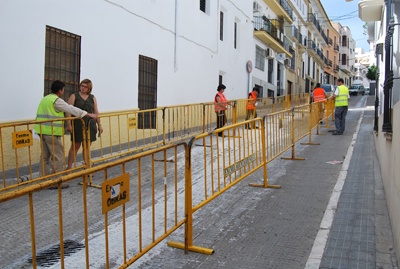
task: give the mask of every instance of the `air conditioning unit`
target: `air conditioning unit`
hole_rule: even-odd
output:
[[[258,2],[253,2],[253,12],[257,12],[261,10],[261,7]]]
[[[272,59],[273,57],[272,50],[269,48],[265,50],[265,57],[268,59]]]
[[[285,66],[287,67],[291,67],[291,59],[285,59],[284,62]]]

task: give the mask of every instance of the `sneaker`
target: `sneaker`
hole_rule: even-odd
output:
[[[342,135],[342,133],[337,132],[333,132],[332,135]]]

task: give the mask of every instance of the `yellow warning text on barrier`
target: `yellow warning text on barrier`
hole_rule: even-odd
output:
[[[130,199],[129,177],[129,173],[125,173],[118,177],[110,180],[108,180],[102,183],[102,213],[104,214],[113,209],[129,201]]]
[[[224,169],[224,177],[228,177],[231,174],[239,170],[248,165],[252,162],[256,160],[256,154],[254,153],[247,157]]]
[[[137,118],[135,117],[131,117],[133,118],[128,118],[128,127],[129,129],[133,129],[137,128]]]
[[[26,130],[24,131],[13,132],[12,134],[13,149],[24,147],[31,146],[33,145],[32,133],[28,130]]]

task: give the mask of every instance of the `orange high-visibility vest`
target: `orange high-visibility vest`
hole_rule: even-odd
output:
[[[313,96],[314,102],[326,102],[326,98],[324,89],[322,88],[315,88],[313,92]]]
[[[255,104],[257,97],[255,92],[253,91],[251,92],[250,92],[248,97],[250,98],[248,99],[254,99],[252,100],[248,100],[247,104],[246,105],[246,109],[249,110],[254,110],[255,108]]]
[[[224,111],[222,110],[227,110],[226,104],[227,106],[227,101],[223,93],[218,92],[215,96],[214,101],[215,112]],[[221,98],[220,99],[220,102],[217,102],[217,97]]]

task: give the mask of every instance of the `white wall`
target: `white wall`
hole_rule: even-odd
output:
[[[138,90],[138,56],[143,55],[156,59],[158,63],[158,106],[204,102],[212,101],[218,84],[218,76],[221,72],[225,74],[223,83],[227,86],[226,94],[228,99],[245,98],[245,89],[247,89],[248,77],[245,66],[248,60],[255,61],[254,45],[251,41],[253,37],[252,10],[252,2],[238,1],[233,6],[232,1],[210,1],[210,13],[206,14],[200,11],[198,1],[172,0],[129,0],[94,1],[86,0],[17,0],[13,1],[4,0],[0,2],[0,33],[2,40],[0,47],[0,88],[2,96],[0,100],[0,122],[16,120],[33,119],[44,90],[44,61],[46,25],[82,36],[81,49],[81,79],[90,78],[94,83],[93,93],[98,98],[100,112],[137,108]],[[224,31],[224,41],[219,41],[219,16],[220,6],[226,9]],[[238,23],[238,49],[233,49],[233,23],[236,19]]]

